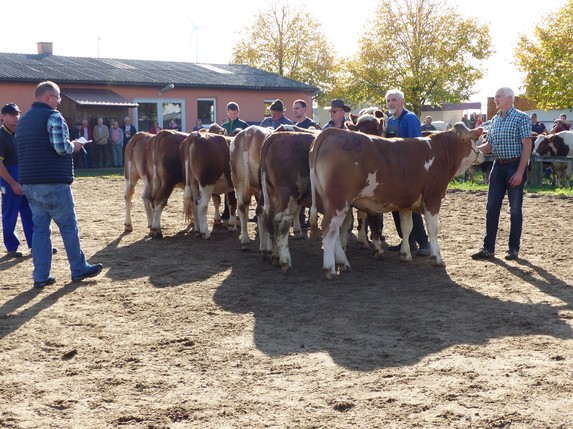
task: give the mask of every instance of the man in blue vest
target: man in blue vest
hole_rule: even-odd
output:
[[[30,208],[19,181],[18,164],[16,148],[14,141],[14,135],[21,111],[15,103],[8,103],[1,109],[3,124],[0,128],[0,187],[2,195],[1,201],[2,211],[2,227],[4,243],[9,256],[19,258],[23,256],[22,252],[17,250],[21,243],[16,232],[17,219],[19,213],[28,247],[32,246],[33,227],[32,214]]]
[[[34,288],[41,288],[56,283],[56,278],[50,275],[52,258],[51,227],[52,219],[57,224],[64,244],[70,267],[72,281],[78,281],[98,275],[102,270],[102,264],[88,264],[81,248],[74,201],[70,185],[74,178],[74,173],[72,157],[73,153],[82,150],[82,144],[76,140],[70,142],[68,125],[62,115],[56,108],[61,100],[59,86],[50,81],[39,83],[35,91],[35,101],[28,112],[21,117],[17,126],[15,141],[17,146],[20,180],[24,192],[29,202],[33,216],[34,228],[32,246]]]

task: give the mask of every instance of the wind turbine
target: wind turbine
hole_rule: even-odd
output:
[[[195,23],[187,13],[184,14],[191,25],[192,29],[191,33],[189,37],[188,46],[194,36],[195,40],[195,57],[196,55],[195,62],[198,63],[199,61],[199,30],[210,27],[210,25],[206,25],[200,26],[196,25]]]

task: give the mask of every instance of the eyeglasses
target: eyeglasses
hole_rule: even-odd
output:
[[[59,95],[51,94],[50,93],[49,97],[54,97],[58,100],[56,101],[59,102],[61,101],[61,97]]]

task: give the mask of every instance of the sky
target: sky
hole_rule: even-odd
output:
[[[220,64],[230,62],[232,47],[241,36],[241,31],[258,12],[264,10],[269,0],[210,0],[206,2],[175,0],[156,2],[150,8],[147,2],[136,3],[124,1],[99,0],[95,2],[73,0],[55,0],[50,2],[51,12],[34,11],[27,1],[12,2],[3,12],[2,29],[4,35],[17,35],[13,37],[3,37],[0,43],[0,52],[37,54],[37,42],[53,42],[54,55],[91,57],[178,61]],[[531,37],[534,26],[542,22],[544,17],[540,11],[554,11],[566,5],[568,0],[547,0],[529,5],[524,0],[450,0],[462,15],[489,24],[496,54],[486,63],[486,76],[473,88],[477,92],[470,101],[481,101],[483,111],[488,97],[492,97],[498,87],[511,86],[518,95],[521,91],[522,76],[512,63],[513,53],[520,33]],[[308,0],[303,2],[305,7],[322,25],[327,38],[333,44],[324,48],[334,50],[339,57],[353,56],[362,32],[380,0]],[[303,0],[290,0],[293,5]]]

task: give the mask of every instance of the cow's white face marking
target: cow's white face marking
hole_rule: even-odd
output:
[[[369,173],[366,180],[366,185],[361,191],[359,195],[359,197],[373,197],[375,189],[379,186],[380,182],[377,182],[376,178],[377,172],[373,172],[375,173]]]

